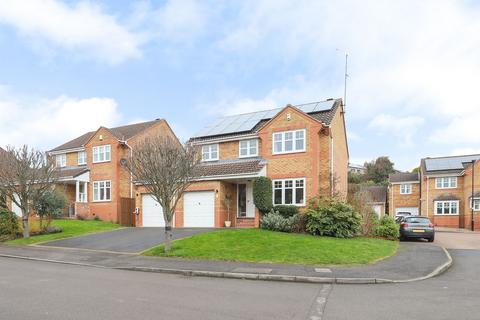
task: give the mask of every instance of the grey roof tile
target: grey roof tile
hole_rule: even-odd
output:
[[[244,159],[224,160],[209,162],[201,163],[196,169],[195,176],[199,179],[203,178],[221,176],[230,175],[234,175],[257,174],[262,170],[266,164],[266,160],[262,158],[255,157],[255,158]]]
[[[389,175],[389,181],[393,183],[403,182],[416,181],[420,181],[419,174],[417,173],[394,173]]]

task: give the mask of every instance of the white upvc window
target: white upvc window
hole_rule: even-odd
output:
[[[202,161],[214,161],[219,160],[219,145],[217,144],[209,144],[211,145],[206,145],[202,146]]]
[[[60,155],[56,155],[56,167],[65,167],[66,165],[66,154],[58,154]]]
[[[298,178],[294,179],[289,179],[273,180],[273,201],[274,205],[296,205],[301,206],[305,205],[306,185],[305,178]]]
[[[291,153],[296,152],[301,152],[305,151],[305,144],[306,146],[305,140],[306,132],[305,128],[300,130],[279,132],[273,133],[273,154]]]
[[[87,159],[86,158],[86,152],[84,151],[79,151],[77,155],[77,158],[78,162],[77,160],[78,165],[82,165],[86,164]]]
[[[258,154],[258,140],[256,139],[252,139],[250,140],[240,140],[239,143],[239,156],[240,158],[257,156]]]
[[[105,181],[94,181],[93,184],[93,201],[99,202],[102,201],[110,201],[111,199],[111,181],[107,180]]]
[[[401,184],[400,187],[400,194],[411,194],[412,192],[412,184]]]
[[[480,198],[474,198],[470,200],[470,207],[475,211],[480,211]]]
[[[449,200],[447,201],[435,201],[435,215],[458,215],[459,209],[459,201],[457,200]]]
[[[448,189],[457,188],[457,177],[439,177],[435,179],[436,183],[436,189]]]
[[[93,147],[93,163],[107,162],[111,160],[111,145],[103,145],[99,146]]]

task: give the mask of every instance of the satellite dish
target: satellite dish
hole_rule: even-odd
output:
[[[120,161],[120,165],[122,166],[126,166],[128,162],[127,159],[123,158],[121,158]]]

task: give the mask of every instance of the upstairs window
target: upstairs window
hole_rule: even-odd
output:
[[[441,178],[436,178],[436,189],[447,189],[456,188],[457,186],[457,177],[439,177]]]
[[[253,139],[251,140],[241,140],[239,143],[239,157],[250,157],[257,156],[258,154],[258,143],[257,139]]]
[[[305,129],[300,130],[279,132],[273,134],[273,154],[289,153],[296,152],[301,152],[305,151]]]
[[[66,165],[66,154],[58,154],[60,155],[56,155],[56,167],[65,167]]]
[[[400,194],[411,194],[412,192],[412,185],[410,184],[401,184],[400,187]]]
[[[219,160],[219,154],[218,150],[219,148],[218,144],[212,144],[210,145],[204,145],[202,148],[202,160],[205,161],[212,161]]]
[[[77,160],[78,165],[82,165],[86,164],[86,153],[85,151],[81,151],[79,152],[78,153],[78,162]]]
[[[111,146],[109,145],[101,145],[103,146],[99,146],[93,147],[93,163],[106,162],[111,160]]]
[[[480,211],[480,198],[473,198],[475,199],[471,199],[471,204],[470,204],[472,209],[475,211]]]

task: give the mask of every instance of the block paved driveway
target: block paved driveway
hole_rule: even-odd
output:
[[[139,253],[145,250],[160,244],[164,242],[164,228],[144,227],[146,228],[124,228],[106,232],[98,233],[82,236],[42,243],[41,246],[47,246],[71,248],[110,251],[122,253]],[[211,228],[177,228],[173,230],[173,238],[176,239],[188,237],[197,234],[216,230]]]
[[[447,232],[443,231],[441,232],[437,231],[435,235],[435,244],[442,246],[448,249],[459,249],[480,250],[480,232],[470,232],[467,230],[461,230],[459,231],[451,232]]]

